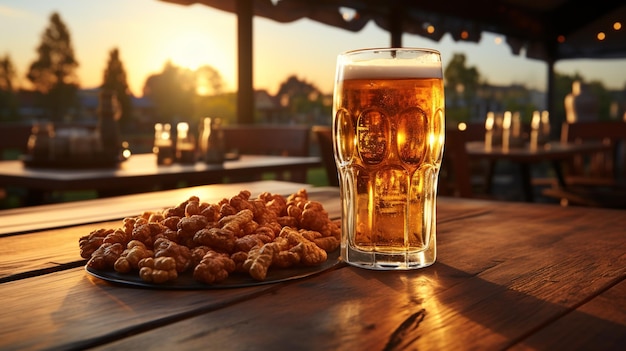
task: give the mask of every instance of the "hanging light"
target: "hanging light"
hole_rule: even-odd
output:
[[[344,21],[349,22],[353,20],[358,17],[358,13],[355,9],[347,7],[339,7],[339,10],[340,14],[344,20]]]

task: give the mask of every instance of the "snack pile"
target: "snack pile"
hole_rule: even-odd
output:
[[[226,198],[215,204],[200,201],[198,197],[194,196],[172,208],[154,212],[145,212],[139,216],[123,218],[121,227],[116,229],[98,229],[79,239],[80,256],[88,260],[87,266],[100,270],[113,269],[120,273],[138,274],[143,281],[159,284],[176,280],[181,273],[191,271],[196,281],[209,284],[221,282],[234,272],[248,273],[254,280],[263,281],[271,267],[279,268],[320,265],[327,260],[327,253],[337,249],[340,241],[340,222],[330,220],[321,203],[309,200],[307,190],[303,189],[287,197],[265,192],[252,200],[250,191],[244,190],[230,199]]]

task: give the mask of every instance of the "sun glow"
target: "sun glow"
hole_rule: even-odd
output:
[[[173,64],[192,70],[195,70],[201,66],[206,65],[214,66],[216,60],[220,58],[219,52],[210,38],[202,34],[189,31],[170,39],[169,43],[166,44],[165,49],[169,56]]]
[[[167,60],[176,66],[194,71],[204,66],[210,66],[220,74],[224,87],[227,91],[232,85],[229,76],[236,68],[236,60],[233,52],[225,51],[219,39],[214,37],[212,33],[192,28],[178,30],[174,33],[168,33],[162,39],[163,46],[161,50],[164,54]],[[208,88],[204,87],[199,87],[198,94],[206,94]]]

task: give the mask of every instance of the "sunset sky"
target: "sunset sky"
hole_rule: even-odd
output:
[[[80,65],[78,71],[82,89],[100,86],[110,50],[118,47],[132,93],[141,96],[146,77],[160,72],[168,60],[179,66],[194,68],[207,64],[218,70],[225,81],[227,91],[235,91],[237,87],[237,71],[236,16],[202,5],[184,6],[153,0],[0,0],[0,58],[8,54],[16,67],[20,85],[27,86],[26,73],[29,65],[37,59],[36,48],[53,12],[58,12],[69,29],[76,57]],[[273,95],[288,76],[294,75],[315,85],[325,93],[332,92],[336,57],[339,52],[364,47],[384,47],[390,44],[390,35],[371,22],[362,31],[354,33],[307,20],[284,24],[261,18],[254,17],[254,85],[256,89],[266,89]],[[544,62],[511,54],[508,45],[496,43],[504,38],[484,32],[480,44],[455,42],[446,34],[440,42],[412,35],[403,35],[403,46],[428,47],[441,51],[444,67],[454,53],[465,53],[469,66],[476,66],[482,77],[492,84],[506,85],[518,83],[545,91],[547,66]],[[610,89],[622,89],[626,84],[626,60],[569,60],[556,63],[556,70],[561,73],[572,74],[579,72],[587,81],[600,80]]]

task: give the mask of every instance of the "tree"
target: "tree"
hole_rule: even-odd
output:
[[[38,59],[30,65],[27,77],[32,83],[36,91],[40,94],[42,107],[47,111],[48,118],[52,120],[62,120],[70,108],[76,104],[79,84],[76,70],[79,65],[75,58],[68,29],[57,13],[53,13],[50,18],[50,23],[42,35],[42,43],[37,47]]]
[[[198,95],[220,95],[223,91],[224,83],[222,78],[220,74],[216,69],[211,66],[207,65],[203,65],[194,72],[196,81],[197,91]]]
[[[444,71],[444,76],[446,83],[446,89],[445,93],[449,98],[451,105],[446,108],[446,115],[452,120],[469,120],[471,111],[472,103],[475,97],[479,85],[480,75],[476,67],[467,67],[465,54],[455,53]]]
[[[132,120],[132,104],[131,95],[127,81],[127,78],[125,70],[119,56],[119,50],[115,48],[110,51],[107,67],[104,72],[103,82],[101,88],[104,90],[109,90],[114,92],[121,107],[120,125],[126,125]]]
[[[324,104],[324,96],[317,87],[303,80],[298,79],[295,75],[291,75],[280,86],[277,96],[282,106],[286,108],[290,114],[290,119],[300,115],[306,115],[307,122],[318,123],[316,115],[330,115],[330,108]]]
[[[148,77],[144,86],[144,96],[150,98],[154,104],[158,119],[162,122],[176,122],[180,120],[190,120],[194,110],[194,102],[196,94],[196,84],[195,77],[192,71],[176,66],[170,62],[166,62],[162,72]]]
[[[18,110],[17,108],[18,104],[17,97],[15,93],[15,87],[16,71],[8,54],[5,57],[0,59],[0,121],[5,121],[16,120],[18,116]]]

